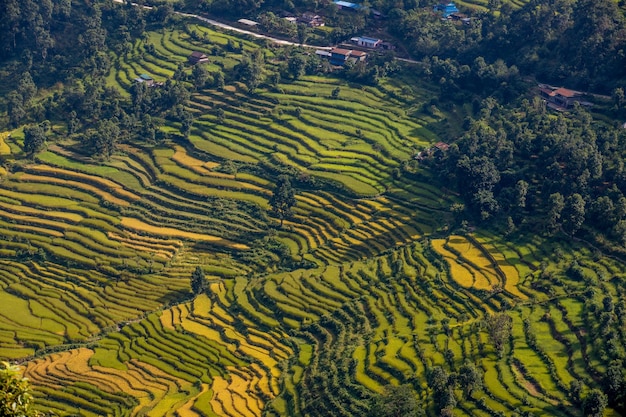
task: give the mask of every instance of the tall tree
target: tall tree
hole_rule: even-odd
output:
[[[292,208],[296,204],[295,193],[288,176],[284,175],[279,176],[277,184],[273,194],[270,200],[270,204],[274,213],[280,218],[280,227],[283,228],[284,219],[290,216]]]
[[[561,223],[561,218],[563,209],[565,205],[565,201],[563,196],[558,192],[550,195],[549,200],[549,210],[547,218],[547,227],[549,232],[553,233],[560,227]]]
[[[263,79],[264,58],[262,50],[256,50],[252,56],[248,55],[244,55],[241,62],[237,65],[236,65],[234,69],[240,81],[244,82],[248,88],[248,91],[252,93],[261,83]]]
[[[207,81],[209,76],[209,72],[207,70],[205,66],[197,64],[193,67],[192,72],[192,78],[194,87],[198,90],[204,87]]]
[[[24,102],[22,96],[16,91],[11,91],[7,96],[7,109],[9,118],[9,122],[12,127],[17,127],[25,116],[26,112],[24,106]]]
[[[29,126],[24,129],[24,152],[31,156],[40,151],[43,147],[46,141],[46,137],[44,129],[39,125],[32,125],[34,126]]]
[[[487,316],[485,321],[489,336],[499,357],[502,357],[504,353],[505,344],[509,339],[512,327],[512,320],[506,313],[502,313]]]
[[[22,95],[23,101],[27,106],[37,93],[37,88],[34,82],[30,73],[28,72],[24,72],[18,84],[17,92]]]
[[[298,53],[288,58],[288,68],[291,75],[294,79],[298,79],[305,74],[307,61],[305,56],[299,53]]]
[[[482,374],[478,368],[472,363],[467,360],[464,365],[459,368],[458,377],[458,381],[463,391],[466,398],[470,397],[474,390],[481,389],[482,385]]]
[[[309,29],[307,25],[305,24],[298,24],[297,27],[298,42],[302,45],[305,44],[309,36]]]
[[[108,159],[114,151],[120,135],[119,122],[116,117],[112,119],[98,122],[98,128],[91,134],[90,142],[92,155]]]
[[[205,292],[207,288],[207,283],[205,275],[203,269],[198,265],[193,272],[191,276],[191,288],[194,295],[198,295]]]
[[[515,191],[516,189],[516,204],[519,208],[523,208],[526,207],[526,199],[528,191],[529,184],[525,181],[523,180],[519,180],[516,184]]]
[[[576,193],[567,198],[563,211],[563,227],[564,231],[571,235],[575,234],[581,227],[585,219],[585,202],[583,198],[580,194]]]
[[[620,360],[615,360],[610,363],[605,374],[603,382],[604,390],[608,397],[610,403],[615,406],[624,406],[623,402],[626,400],[626,373],[624,370],[623,362]]]

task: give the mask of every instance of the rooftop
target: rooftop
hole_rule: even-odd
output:
[[[244,24],[250,26],[254,26],[258,25],[258,22],[253,21],[248,19],[240,19],[239,18],[238,23]]]
[[[352,51],[350,50],[339,48],[333,48],[331,51],[332,54],[342,55],[346,55],[344,56],[350,55]]]
[[[331,52],[324,50],[316,50],[316,55],[326,57],[330,57],[332,55]]]
[[[368,37],[360,36],[362,37],[358,37],[358,39],[364,42],[373,43],[379,42],[382,40],[375,38]]]
[[[576,91],[571,90],[564,88],[557,88],[557,89],[553,91],[553,95],[562,95],[560,96],[571,98],[579,95],[581,94]]]
[[[353,3],[341,0],[334,0],[333,3],[341,7],[351,8],[356,9],[360,8],[361,6],[355,3]]]

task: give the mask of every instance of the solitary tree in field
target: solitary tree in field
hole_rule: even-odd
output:
[[[209,73],[206,68],[202,65],[194,65],[192,72],[192,78],[194,87],[198,90],[204,87],[209,77]]]
[[[290,216],[292,207],[294,206],[296,202],[294,189],[292,187],[289,178],[285,175],[281,175],[278,179],[277,185],[273,195],[270,200],[270,204],[274,213],[281,219],[280,227],[283,228],[284,219]]]
[[[500,314],[490,315],[485,321],[490,338],[499,357],[502,357],[506,341],[508,340],[511,332],[512,324],[512,320],[507,314],[499,313]]]
[[[103,120],[99,122],[96,130],[92,131],[90,138],[90,149],[93,156],[97,156],[108,160],[116,148],[116,147],[120,134],[119,121],[115,118],[108,120]]]
[[[191,288],[194,295],[198,295],[206,291],[207,287],[207,283],[203,269],[198,265],[192,274],[191,279]]]
[[[40,151],[43,147],[45,143],[46,138],[44,130],[41,126],[37,125],[32,126],[24,128],[24,152],[31,156]]]
[[[28,417],[40,415],[36,411],[32,410],[32,397],[30,394],[30,387],[28,379],[22,378],[18,367],[10,365],[8,362],[3,362],[0,366],[0,416],[7,417]]]

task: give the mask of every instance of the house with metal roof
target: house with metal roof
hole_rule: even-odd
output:
[[[437,12],[443,13],[443,18],[447,18],[453,14],[460,12],[454,3],[455,2],[450,2],[446,4],[445,3],[441,3],[434,6],[434,11]]]
[[[330,62],[332,65],[343,66],[349,58],[352,51],[350,50],[345,49],[341,48],[334,48],[330,51],[331,55],[330,58]]]
[[[347,49],[335,47],[329,51],[330,56],[328,56],[329,60],[332,65],[339,66],[344,66],[349,60],[353,62],[360,62],[365,61],[367,57],[367,53],[362,51],[358,51]],[[318,56],[322,56],[322,55],[318,53]]]
[[[361,8],[362,6],[358,4],[342,0],[334,0],[333,3],[341,10],[357,10]]]
[[[368,37],[352,37],[351,41],[360,46],[367,48],[375,48],[379,47],[382,43],[381,39],[372,38]]]
[[[150,75],[146,74],[141,74],[140,76],[134,79],[135,82],[140,83],[145,83],[149,86],[151,86],[154,84],[154,80]]]

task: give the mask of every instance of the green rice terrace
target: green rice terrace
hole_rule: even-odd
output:
[[[529,235],[506,239],[478,229],[464,235],[447,232],[453,220],[448,208],[456,201],[425,168],[407,169],[416,153],[442,140],[435,131],[446,115],[421,112],[434,93],[400,78],[383,80],[377,87],[363,87],[329,76],[308,76],[251,92],[241,83],[228,81],[223,88],[203,88],[192,94],[187,109],[195,118],[187,139],[178,134],[179,124],[168,121],[160,130],[171,135],[160,143],[125,142],[107,161],[94,161],[77,152],[72,139],[51,144],[31,161],[0,173],[0,357],[20,362],[32,384],[37,408],[64,416],[368,416],[373,401],[387,386],[409,384],[426,415],[485,416],[580,416],[580,399],[603,384],[605,374],[626,346],[625,264],[574,241],[547,241]],[[128,98],[134,78],[149,73],[156,82],[166,82],[194,50],[209,54],[208,71],[230,71],[259,44],[192,23],[197,41],[184,30],[158,30],[135,42],[128,53],[115,56],[106,83]],[[296,203],[284,225],[268,210],[279,172],[292,174]],[[21,155],[23,131],[0,135],[0,156]],[[190,277],[198,265],[208,280],[208,293],[191,298]],[[242,43],[240,52],[212,54],[230,43]],[[472,385],[463,382],[469,368],[481,375]],[[270,67],[280,64],[269,52],[264,58]],[[619,415],[608,407],[604,416]]]

